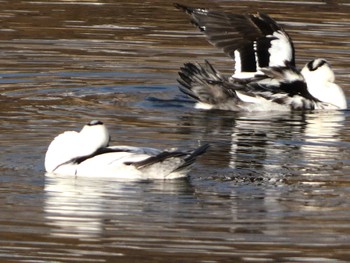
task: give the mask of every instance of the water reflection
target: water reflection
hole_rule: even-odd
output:
[[[94,248],[103,251],[107,251],[100,246],[117,249],[138,249],[149,251],[168,253],[181,253],[198,256],[209,253],[213,256],[236,256],[234,244],[251,242],[260,236],[282,234],[276,225],[283,215],[275,212],[284,210],[276,199],[275,191],[267,191],[260,187],[256,187],[253,194],[251,188],[231,188],[231,195],[227,196],[196,188],[187,180],[179,180],[165,183],[161,182],[123,183],[119,182],[88,180],[84,178],[75,179],[56,176],[46,177],[45,186],[45,202],[44,206],[46,223],[50,226],[50,236],[55,239],[62,238],[78,239],[82,242],[94,242]],[[268,253],[264,256],[257,254],[255,258],[269,258]],[[271,242],[277,241],[271,237]]]
[[[107,180],[101,179],[77,178],[65,176],[51,176],[47,174],[45,178],[45,217],[48,223],[53,226],[50,235],[58,237],[83,238],[99,238],[106,233],[106,229],[115,228],[122,232],[127,230],[129,223],[145,221],[141,218],[146,218],[150,216],[148,224],[150,224],[152,220],[165,222],[169,222],[173,220],[172,218],[181,211],[181,199],[185,196],[192,196],[193,190],[188,180],[175,180],[174,182],[158,181],[149,181],[128,183],[119,181]],[[154,228],[151,226],[140,226],[141,227],[147,227]]]
[[[273,113],[269,112],[257,113],[247,113],[203,112],[203,119],[196,116],[182,118],[183,130],[204,141],[212,143],[211,153],[215,158],[215,165],[228,166],[238,173],[244,170],[253,172],[259,177],[282,179],[285,175],[300,175],[328,173],[330,167],[324,168],[329,164],[339,161],[346,159],[346,155],[339,153],[339,146],[343,145],[343,139],[341,135],[343,132],[346,112],[340,111],[329,111],[327,112],[309,112]],[[201,131],[195,130],[191,127],[206,127]],[[323,166],[323,172],[320,171]]]
[[[344,142],[344,138],[340,135],[344,132],[345,116],[345,112],[338,112],[330,113],[325,112],[323,113],[311,114],[307,115],[305,130],[302,143],[300,147],[300,152],[299,165],[301,173],[304,177],[304,183],[309,184],[318,184],[323,185],[325,182],[333,180],[329,177],[337,170],[341,170],[346,167],[344,160],[346,160],[348,155],[342,148],[346,149]]]

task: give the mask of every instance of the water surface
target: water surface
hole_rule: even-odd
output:
[[[262,113],[257,114],[193,110],[193,101],[178,91],[176,81],[178,68],[185,62],[210,60],[223,72],[230,73],[233,63],[219,50],[212,47],[188,21],[188,17],[167,1],[35,1],[5,0],[0,2],[0,110],[1,114],[0,143],[1,156],[0,171],[0,258],[2,262],[124,262],[144,261],[159,262],[348,262],[350,258],[350,147],[350,115],[348,111],[328,112]],[[168,182],[120,182],[109,179],[89,179],[45,176],[43,164],[46,148],[55,135],[66,130],[77,130],[91,119],[98,119],[106,123],[111,132],[112,143],[167,148],[173,147],[190,148],[209,141],[211,149],[199,159],[188,179]],[[302,67],[310,59],[321,57],[328,59],[335,71],[338,84],[350,95],[350,18],[350,6],[347,0],[317,1],[217,1],[191,1],[189,5],[239,12],[267,12],[283,24],[295,42],[298,66]]]

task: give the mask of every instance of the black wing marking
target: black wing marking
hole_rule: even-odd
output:
[[[182,157],[186,156],[186,153],[180,152],[169,152],[165,151],[155,156],[152,156],[142,161],[136,162],[124,162],[124,164],[128,165],[132,165],[136,167],[137,169],[141,169],[154,164],[157,163],[162,162],[167,159],[171,158]]]
[[[316,101],[320,101],[314,97],[309,93],[307,85],[302,75],[294,67],[288,66],[286,67],[273,67],[265,69],[262,69],[263,73],[265,74],[267,78],[271,79],[272,84],[273,80],[277,81],[278,85],[271,85],[269,88],[269,85],[265,85],[266,89],[272,90],[274,94],[286,92],[288,96],[292,97],[298,95],[303,97],[309,100]],[[258,81],[258,86],[264,86],[260,83],[263,81]]]
[[[82,156],[76,157],[57,166],[54,170],[58,168],[58,167],[69,163],[78,164],[82,163],[83,162],[88,159],[92,158],[96,156],[108,153],[119,152],[134,152],[134,150],[133,149],[121,148],[113,147],[115,148],[105,147],[101,147],[91,154]]]
[[[174,170],[175,171],[180,170],[192,164],[196,159],[196,157],[204,153],[208,148],[209,146],[210,145],[206,144],[201,146],[192,152],[192,153],[176,151],[171,152],[165,151],[155,156],[152,156],[142,161],[136,162],[125,162],[124,164],[128,165],[132,165],[136,167],[137,169],[141,169],[153,165],[153,164],[162,162],[170,158],[183,158],[183,163]]]
[[[88,155],[80,156],[71,159],[63,163],[58,165],[53,171],[60,167],[61,166],[68,164],[79,164],[89,159],[103,154],[110,153],[121,153],[125,152],[126,153],[147,154],[156,154],[157,150],[156,149],[148,148],[129,147],[127,146],[114,146],[112,147],[102,147],[98,149],[94,152]]]
[[[315,109],[317,104],[320,108],[322,103],[316,98],[312,96],[308,90],[307,85],[302,75],[293,67],[273,67],[262,70],[265,75],[258,75],[257,77],[248,79],[231,79],[233,82],[246,87],[240,92],[248,94],[246,95],[252,94],[260,96],[275,103],[288,105],[295,110],[307,110]]]
[[[241,15],[242,14],[232,14],[216,11],[211,11],[204,9],[191,8],[180,4],[175,4],[175,7],[182,10],[191,15],[191,22],[197,26],[206,36],[210,43],[223,50],[227,54],[236,60],[236,70],[243,72],[256,72],[258,68],[273,66],[284,66],[283,62],[288,61],[291,65],[295,65],[294,47],[291,39],[281,26],[278,25],[272,18],[267,15],[262,13]],[[280,54],[276,54],[275,60],[274,65],[272,65],[270,52],[279,52],[278,48],[273,51],[269,49],[273,45],[284,45],[290,52]],[[273,34],[279,32],[279,36]],[[280,41],[277,44],[274,40]]]

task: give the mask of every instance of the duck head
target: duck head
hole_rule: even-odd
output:
[[[105,125],[101,121],[93,120],[87,124],[82,128],[80,132],[71,131],[67,131],[57,136],[50,144],[46,153],[45,160],[45,168],[47,172],[54,172],[55,169],[63,164],[67,164],[77,158],[90,155],[92,154],[100,148],[108,146],[110,138],[109,133]]]
[[[307,88],[312,96],[323,102],[333,105],[335,109],[347,109],[347,103],[345,95],[341,87],[334,83],[335,79],[335,75],[329,63],[324,59],[319,58],[311,61],[307,63],[304,67],[301,72],[307,84]]]

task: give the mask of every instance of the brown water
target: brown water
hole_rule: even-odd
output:
[[[209,59],[222,71],[229,72],[233,64],[220,51],[210,46],[188,21],[188,17],[174,8],[171,1],[95,1],[36,1],[4,0],[0,3],[0,106],[1,116],[0,139],[0,262],[7,262],[237,262],[350,262],[350,112],[251,114],[223,112],[205,112],[192,109],[194,103],[178,91],[176,81],[178,68],[185,62]],[[99,119],[109,126],[114,143],[158,147],[195,147],[200,142],[211,142],[211,148],[198,162],[188,179],[169,182],[115,182],[111,180],[55,177],[45,177],[43,161],[47,146],[56,134],[69,129],[77,130],[91,119]],[[348,0],[268,1],[189,1],[190,5],[240,12],[259,10],[270,14],[283,23],[295,42],[299,67],[316,56],[327,58],[334,67],[338,82],[350,96],[350,5]]]

